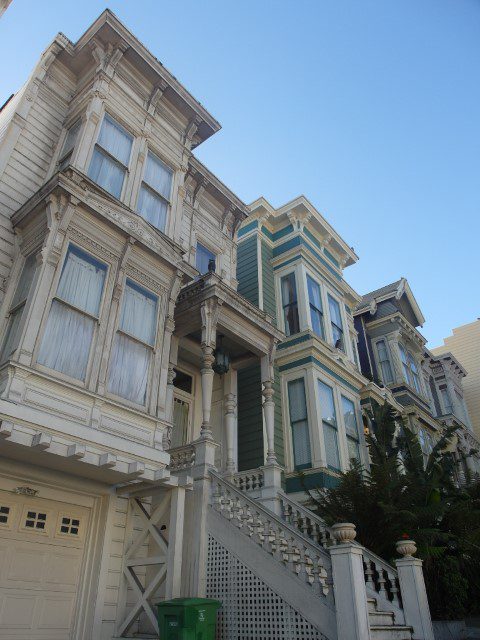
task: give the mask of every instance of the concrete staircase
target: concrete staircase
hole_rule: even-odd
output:
[[[412,628],[408,626],[395,623],[395,613],[391,611],[378,610],[377,598],[372,597],[367,598],[370,627],[371,636],[372,640],[412,640]]]

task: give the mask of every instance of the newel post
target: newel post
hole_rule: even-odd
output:
[[[329,548],[332,563],[333,585],[334,589],[338,638],[342,640],[370,640],[371,636],[370,631],[368,608],[363,562],[363,547],[352,543],[356,536],[355,525],[350,523],[339,523],[332,526],[332,534],[337,544]]]
[[[411,540],[402,540],[396,543],[397,552],[403,557],[396,561],[405,618],[406,624],[413,627],[413,634],[416,640],[434,640],[434,634],[422,568],[423,560],[413,557],[417,550],[415,542]]]

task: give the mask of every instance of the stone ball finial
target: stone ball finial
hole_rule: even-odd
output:
[[[417,548],[416,543],[412,540],[407,539],[403,539],[396,543],[396,549],[399,554],[405,558],[412,558],[416,552]]]
[[[334,539],[338,544],[351,543],[355,539],[356,535],[356,526],[352,523],[335,523],[331,528],[331,532]]]

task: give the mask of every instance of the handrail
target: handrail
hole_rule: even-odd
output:
[[[219,513],[228,520],[291,571],[300,579],[310,586],[317,595],[331,599],[333,596],[331,587],[332,581],[331,560],[329,554],[321,547],[313,543],[299,531],[257,501],[250,498],[231,483],[221,477],[211,469],[212,485],[211,506]]]

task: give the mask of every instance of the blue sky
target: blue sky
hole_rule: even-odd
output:
[[[159,1],[125,2],[111,1],[109,7],[222,124],[224,128],[196,151],[199,158],[247,203],[262,194],[276,207],[303,192],[361,257],[358,264],[346,270],[345,277],[360,294],[406,276],[427,320],[422,332],[434,347],[457,326],[480,317],[479,299],[480,181],[480,0],[325,0]],[[0,104],[22,84],[40,54],[58,30],[75,41],[106,6],[102,1],[14,0],[0,21]]]

